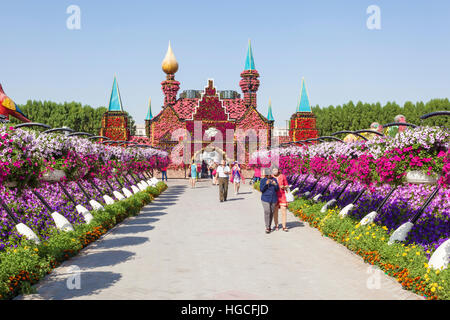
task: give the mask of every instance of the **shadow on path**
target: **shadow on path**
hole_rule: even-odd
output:
[[[137,215],[134,219],[125,221],[125,222],[122,224],[126,226],[133,225],[144,225],[152,223],[159,221],[159,219],[157,218],[149,218],[138,216]]]
[[[227,199],[227,202],[231,201],[244,200],[246,199],[244,198],[230,198],[232,199]]]
[[[137,225],[135,226],[121,226],[113,231],[111,234],[117,235],[118,234],[131,234],[129,233],[135,234],[137,233],[149,231],[154,229],[156,227],[152,226],[141,225]]]
[[[109,251],[95,252],[91,252],[88,254],[79,256],[75,261],[76,265],[82,269],[98,268],[99,267],[113,266],[117,264],[125,262],[131,259],[135,254],[131,252],[122,250],[111,250]]]
[[[56,280],[50,285],[52,286],[51,291],[41,294],[41,297],[47,300],[63,300],[95,294],[96,291],[111,287],[123,277],[119,274],[110,272],[82,272],[80,275],[81,285],[81,289],[69,289],[67,285],[69,273],[66,278]]]
[[[306,225],[302,222],[298,221],[291,221],[293,222],[288,222],[286,223],[286,227],[292,229],[298,227],[303,227]]]
[[[137,237],[126,236],[118,238],[105,239],[93,245],[92,248],[97,249],[109,249],[126,246],[133,246],[142,244],[146,242],[150,241],[148,237]]]

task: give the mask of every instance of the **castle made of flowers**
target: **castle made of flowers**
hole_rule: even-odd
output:
[[[263,116],[257,109],[257,93],[260,83],[258,79],[259,74],[255,67],[251,44],[249,43],[244,71],[241,74],[240,86],[244,97],[235,91],[230,90],[220,91],[216,89],[213,80],[208,80],[204,90],[187,90],[182,92],[177,99],[177,94],[180,88],[180,83],[175,78],[175,74],[178,70],[178,64],[170,44],[165,58],[161,66],[166,75],[166,80],[162,82],[162,90],[165,96],[164,104],[160,113],[153,117],[150,106],[145,120],[146,134],[150,141],[151,146],[171,151],[177,146],[183,145],[184,149],[184,162],[189,161],[204,152],[212,152],[217,151],[230,160],[238,160],[244,164],[248,161],[249,143],[249,134],[254,133],[258,136],[257,147],[270,148],[274,121],[271,106],[269,104],[268,117]],[[239,147],[245,148],[246,157],[244,161],[237,157]],[[223,148],[211,146],[219,141]],[[230,156],[229,149],[233,151]],[[245,141],[241,145],[239,141]],[[188,160],[185,154],[189,154]]]

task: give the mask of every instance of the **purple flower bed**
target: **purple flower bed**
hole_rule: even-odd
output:
[[[16,219],[30,227],[42,239],[48,239],[50,234],[51,229],[56,227],[51,216],[54,211],[56,211],[63,215],[71,224],[78,225],[85,222],[83,216],[76,211],[75,206],[66,196],[58,184],[43,182],[37,190],[49,204],[53,211],[50,213],[34,194],[28,189],[23,190],[21,194],[15,189],[10,189],[0,185],[0,196],[4,202],[8,205]],[[17,247],[22,238],[17,232],[15,228],[15,224],[8,216],[4,210],[0,207],[0,251],[7,247]],[[102,192],[102,196],[85,179],[80,182],[92,199],[96,200],[104,206],[103,194],[107,194],[111,196],[111,191],[105,181],[100,179],[94,179],[95,183]],[[62,182],[78,204],[85,206],[88,210],[92,210],[84,193],[80,190],[75,182],[71,181]],[[120,191],[121,188],[115,179],[109,179],[108,181],[114,189]],[[131,190],[131,185],[127,182],[121,179],[124,186]],[[131,177],[127,178],[132,181]]]
[[[421,216],[410,232],[405,243],[414,243],[419,244],[432,251],[436,248],[450,236],[450,189],[446,189],[442,188]],[[394,230],[402,224],[406,222],[414,216],[436,186],[407,184],[400,185],[383,207],[378,213],[375,223],[386,226],[390,232]],[[383,198],[386,196],[393,186],[385,184],[380,186],[373,186],[364,193],[349,216],[359,222],[367,214],[377,209]],[[344,193],[338,201],[338,206],[342,208],[353,201],[356,196],[363,187],[363,185],[357,182],[349,185]],[[320,200],[325,202],[337,196],[345,182],[331,184],[328,193],[323,196]],[[330,180],[323,177],[316,187],[311,198],[322,191]],[[295,181],[292,188],[296,188],[307,175],[302,175],[297,179],[298,175],[291,175],[287,177],[290,184]],[[312,185],[316,181],[314,177],[310,176],[299,193],[311,190]]]

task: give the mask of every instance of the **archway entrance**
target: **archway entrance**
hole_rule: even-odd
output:
[[[209,165],[215,162],[221,163],[219,162],[224,159],[228,162],[232,162],[233,160],[226,157],[226,153],[221,149],[217,147],[213,146],[208,146],[198,151],[193,155],[192,160],[195,160],[196,162],[200,162],[204,161]]]

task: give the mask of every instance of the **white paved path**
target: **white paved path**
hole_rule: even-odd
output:
[[[391,278],[380,272],[380,285],[378,289],[369,289],[367,284],[374,275],[369,273],[369,265],[344,247],[327,238],[289,214],[288,225],[291,229],[287,233],[280,231],[265,235],[262,208],[259,199],[260,195],[245,184],[241,195],[235,196],[230,188],[229,200],[223,204],[218,201],[218,188],[205,181],[199,184],[197,189],[190,189],[184,180],[169,181],[169,189],[153,203],[146,207],[139,216],[126,220],[101,239],[83,250],[80,255],[64,263],[37,286],[37,293],[20,299],[420,299],[416,295],[404,290]],[[81,290],[69,290],[66,284],[73,264],[81,268]]]

